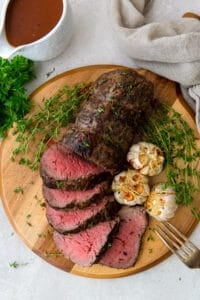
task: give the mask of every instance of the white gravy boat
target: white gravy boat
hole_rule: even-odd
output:
[[[8,5],[11,0],[4,0],[4,4],[1,12],[0,19],[0,56],[4,58],[10,58],[15,55],[22,55],[32,60],[41,61],[48,60],[61,54],[67,46],[69,42],[72,35],[72,14],[70,5],[68,0],[63,0],[63,11],[60,19],[53,29],[43,37],[31,43],[22,45],[15,47],[10,45],[6,37],[5,26],[6,13]]]

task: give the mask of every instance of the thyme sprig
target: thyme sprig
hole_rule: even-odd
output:
[[[16,269],[17,268],[21,266],[25,266],[29,264],[28,262],[24,263],[19,263],[15,261],[11,263],[9,263],[9,266]]]
[[[189,205],[194,199],[194,193],[200,190],[199,186],[200,172],[196,169],[197,161],[200,156],[200,150],[198,150],[195,137],[193,131],[179,113],[174,110],[166,104],[161,104],[154,112],[147,122],[143,127],[143,139],[159,146],[162,150],[165,156],[166,178],[165,186],[170,185],[176,190],[176,203],[184,205]]]
[[[82,101],[86,100],[90,92],[90,84],[83,83],[79,83],[70,88],[69,86],[65,86],[55,95],[47,99],[43,99],[43,105],[34,107],[35,113],[17,121],[15,130],[13,131],[13,135],[16,135],[16,141],[18,145],[12,152],[11,160],[14,161],[16,156],[20,154],[19,163],[20,164],[28,166],[31,170],[37,170],[41,156],[45,150],[49,142],[58,138],[61,128],[66,127],[70,122],[74,120],[77,110],[82,102]]]

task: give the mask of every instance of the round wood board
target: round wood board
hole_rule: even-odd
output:
[[[11,154],[16,145],[15,138],[9,130],[7,138],[3,141],[0,154],[1,186],[1,197],[5,211],[12,225],[24,243],[33,251],[42,258],[57,267],[70,273],[88,277],[103,278],[112,278],[130,275],[147,269],[157,264],[170,255],[169,251],[157,237],[153,230],[156,221],[150,218],[149,225],[144,236],[139,256],[135,265],[127,269],[115,269],[96,264],[91,267],[81,267],[71,262],[60,255],[56,247],[52,238],[52,229],[47,223],[45,213],[45,209],[41,204],[44,202],[41,189],[42,182],[38,171],[30,171],[27,167],[11,161]],[[123,67],[114,65],[95,65],[93,66],[88,66],[68,71],[48,81],[37,89],[31,96],[32,101],[36,103],[41,103],[43,99],[52,96],[62,87],[66,84],[71,85],[78,82],[89,82],[94,80],[101,74],[108,71]],[[155,90],[155,97],[161,101],[169,103],[173,108],[181,113],[184,118],[194,130],[198,138],[199,138],[195,125],[194,117],[190,109],[186,104],[178,91],[175,83],[160,77],[146,70],[137,70],[148,79],[153,82]],[[197,223],[188,207],[180,207],[177,211],[175,217],[170,221],[188,236],[192,231]],[[200,204],[200,195],[197,195],[194,203],[197,208]],[[14,193],[15,188],[19,186],[23,188],[23,193]]]

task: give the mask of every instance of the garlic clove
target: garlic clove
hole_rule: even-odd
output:
[[[160,221],[165,221],[173,217],[178,206],[176,203],[176,196],[175,192],[173,188],[168,186],[168,187],[164,189],[162,183],[161,183],[154,185],[145,203],[145,207],[148,213],[153,217]]]
[[[151,143],[144,142],[140,142],[131,146],[127,155],[127,160],[131,165],[134,169],[138,170],[141,174],[150,176],[154,176],[160,174],[163,168],[164,160],[164,156],[160,148],[157,146]]]
[[[148,183],[148,178],[145,176],[134,170],[130,170],[124,171],[115,176],[112,185],[112,189],[114,193],[115,199],[121,204],[131,205],[142,204],[144,203],[146,199],[149,194],[150,190]]]

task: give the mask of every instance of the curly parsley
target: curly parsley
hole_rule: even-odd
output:
[[[1,106],[0,115],[0,136],[5,137],[7,130],[13,126],[13,123],[22,118],[30,111],[30,106],[29,97],[26,92],[24,85],[30,81],[35,77],[34,66],[32,61],[22,56],[16,56],[11,60],[5,59],[0,56],[0,108]]]

